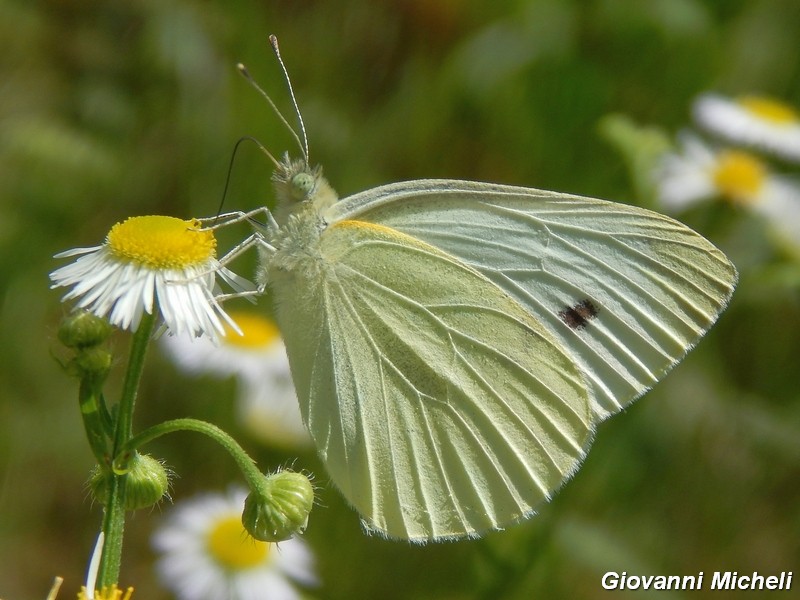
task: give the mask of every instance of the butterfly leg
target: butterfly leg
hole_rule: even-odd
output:
[[[266,221],[266,228],[272,230],[278,230],[278,225],[269,209],[265,207],[261,207],[250,211],[233,211],[228,213],[224,213],[213,217],[200,218],[198,220],[202,226],[201,229],[206,230],[213,230],[228,226],[245,221],[249,221],[255,226],[264,226],[254,218],[258,216],[263,216]]]
[[[202,229],[210,230],[245,221],[250,221],[255,228],[255,232],[235,246],[219,259],[216,267],[194,276],[203,277],[215,272],[237,291],[231,293],[218,295],[214,297],[216,301],[222,302],[236,298],[244,298],[252,301],[256,297],[263,295],[266,288],[266,281],[255,286],[250,282],[228,270],[226,266],[255,246],[259,251],[270,254],[275,252],[276,248],[269,243],[263,232],[277,226],[269,210],[265,208],[260,208],[249,212],[237,211],[220,215],[218,217],[198,219],[203,225]],[[252,218],[257,215],[266,215],[268,224],[265,228]],[[174,283],[184,283],[176,279]]]
[[[268,242],[260,231],[256,231],[234,247],[219,259],[219,265],[225,266],[249,250],[254,247],[272,255],[277,249]]]
[[[266,284],[255,286],[248,280],[239,276],[227,269],[227,265],[250,249],[256,247],[268,252],[276,251],[264,238],[260,232],[255,232],[237,245],[217,261],[215,266],[195,275],[191,279],[203,278],[214,272],[236,291],[232,293],[215,296],[216,300],[226,300],[241,297],[247,298],[262,295]],[[174,279],[167,283],[185,284],[188,280]]]
[[[254,247],[261,251],[271,254],[275,252],[276,248],[269,243],[261,232],[257,230],[243,241],[238,244],[226,254],[219,259],[220,266],[224,266]],[[223,301],[235,298],[260,296],[264,294],[267,284],[266,279],[254,289],[242,291],[215,297],[220,301]]]

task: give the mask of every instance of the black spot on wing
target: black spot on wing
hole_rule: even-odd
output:
[[[589,299],[585,299],[571,307],[567,306],[558,313],[559,318],[568,326],[573,329],[582,329],[586,327],[589,321],[597,316],[599,310]]]

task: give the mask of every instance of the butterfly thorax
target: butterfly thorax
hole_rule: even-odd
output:
[[[278,203],[275,214],[279,228],[270,235],[268,242],[276,250],[267,258],[264,280],[273,282],[284,277],[295,277],[318,280],[324,268],[320,250],[320,235],[328,225],[323,218],[324,211],[339,199],[322,175],[319,167],[311,168],[303,160],[291,161],[286,155],[273,177]]]
[[[312,205],[306,205],[303,210],[299,210],[289,215],[285,224],[280,227],[268,241],[275,250],[268,260],[268,275],[271,280],[283,273],[293,276],[304,276],[307,272],[310,277],[315,277],[319,270],[320,252],[320,236],[326,225]]]

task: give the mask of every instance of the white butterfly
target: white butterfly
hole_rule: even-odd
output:
[[[588,449],[596,425],[640,396],[672,368],[712,325],[731,297],[737,274],[725,255],[700,235],[671,218],[636,207],[548,191],[458,180],[420,180],[386,185],[339,200],[318,169],[309,168],[306,149],[303,160],[279,162],[274,176],[279,208],[254,238],[262,256],[261,281],[274,295],[277,322],[284,337],[304,420],[334,483],[361,515],[366,530],[417,542],[471,537],[524,520],[576,471]]]

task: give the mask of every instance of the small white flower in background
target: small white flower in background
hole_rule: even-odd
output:
[[[227,327],[226,335],[215,345],[206,340],[194,340],[187,336],[164,336],[161,341],[168,354],[181,369],[193,374],[206,373],[222,377],[235,376],[237,380],[238,410],[240,419],[249,432],[266,443],[292,447],[310,445],[310,438],[302,421],[284,344],[276,325],[269,319],[253,312],[231,311],[229,315],[239,328],[239,333]]]
[[[294,584],[310,587],[318,584],[313,555],[302,540],[294,538],[276,545],[257,541],[246,533],[241,521],[246,493],[243,489],[230,489],[226,494],[214,493],[204,494],[177,504],[162,527],[153,535],[153,546],[162,555],[156,566],[162,582],[181,600],[294,600],[303,597]]]
[[[716,198],[722,198],[734,203],[743,205],[756,204],[770,193],[775,180],[770,174],[766,165],[758,158],[748,153],[736,150],[719,150],[707,144],[697,137],[687,133],[679,138],[680,151],[668,153],[662,156],[655,173],[659,200],[668,209],[681,210],[699,201]]]
[[[659,201],[668,212],[679,212],[698,202],[715,199],[725,200],[764,217],[781,242],[800,250],[800,183],[794,178],[774,174],[763,161],[748,152],[732,149],[717,149],[705,143],[698,138],[687,134],[681,138],[680,152],[664,154],[655,173]]]
[[[218,295],[216,276],[228,283],[236,293],[252,289],[252,284],[220,265],[216,258],[216,241],[212,231],[199,229],[199,221],[162,216],[142,216],[130,218],[113,226],[101,246],[75,249],[57,254],[57,258],[80,256],[76,261],[51,273],[52,287],[73,287],[61,301],[77,299],[77,307],[86,309],[100,317],[106,317],[115,326],[133,331],[137,329],[144,311],[151,315],[157,306],[168,329],[177,334],[185,332],[194,336],[206,335],[214,339],[224,332],[223,322],[230,320],[214,297]]]
[[[777,100],[760,96],[744,96],[737,99],[731,99],[715,94],[704,94],[695,101],[693,108],[693,114],[698,125],[707,131],[729,142],[763,150],[794,162],[800,161],[800,115],[791,107]]]

